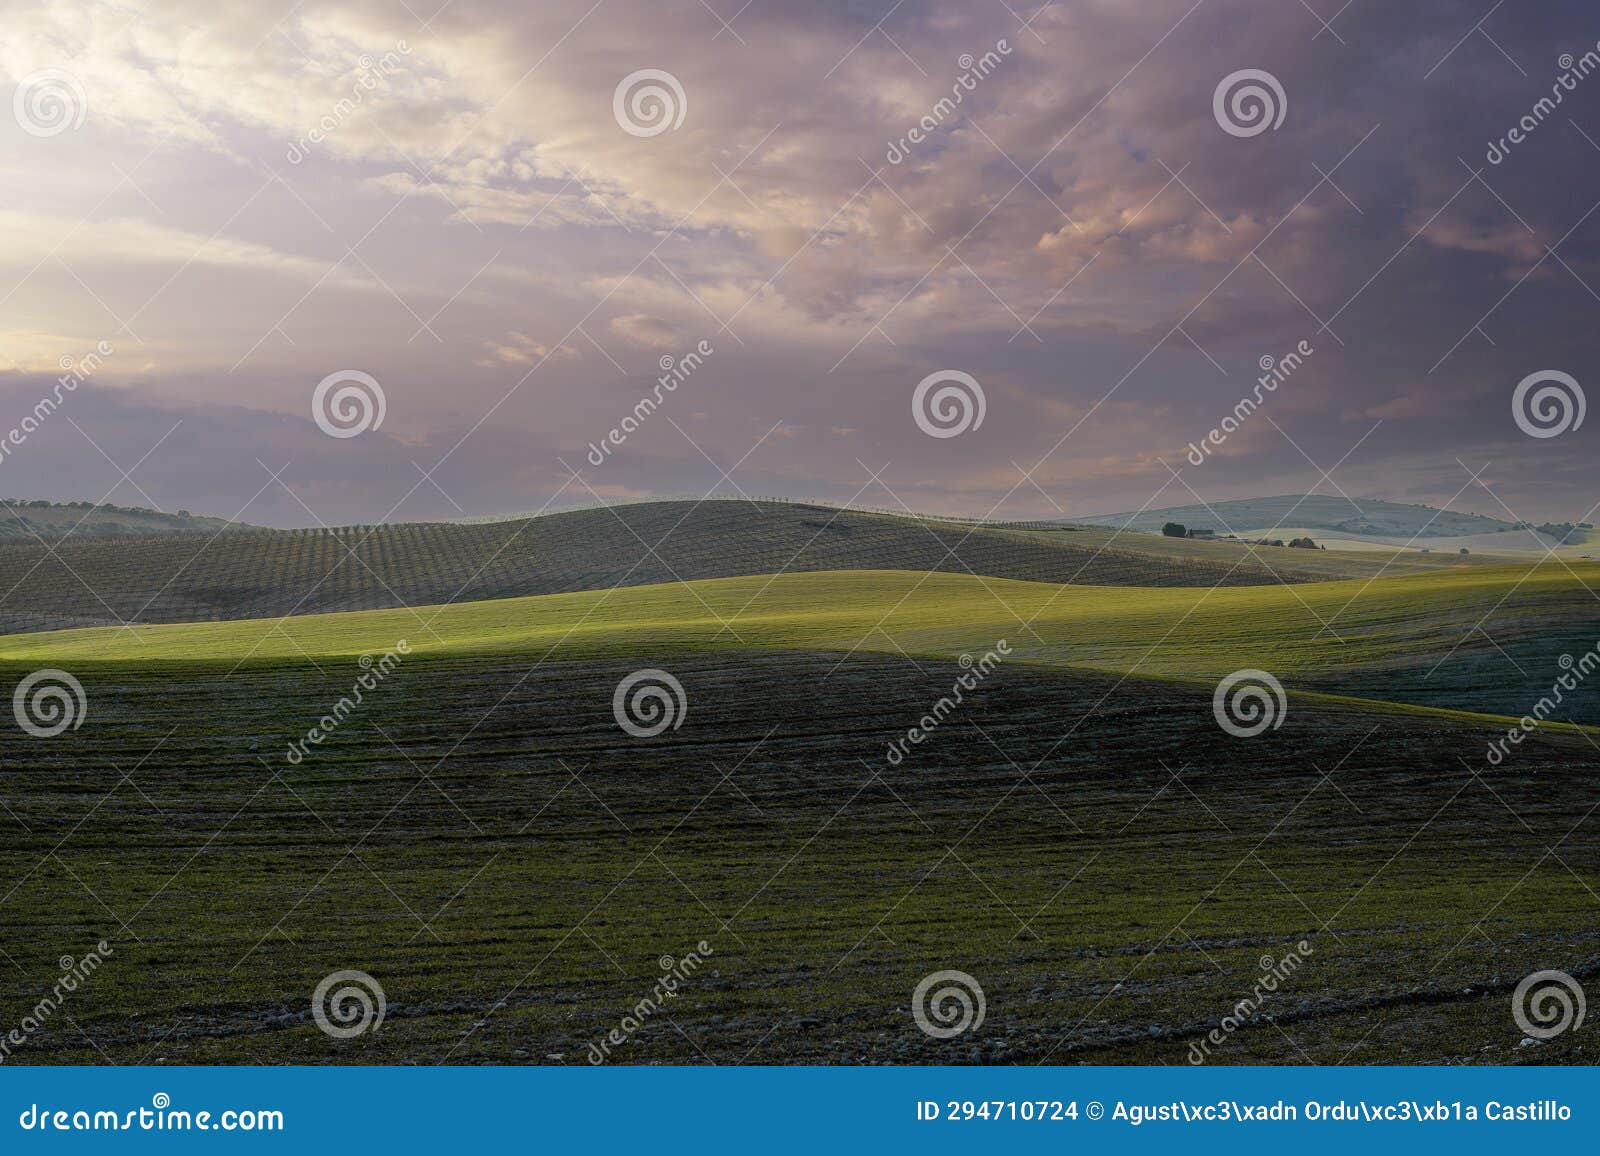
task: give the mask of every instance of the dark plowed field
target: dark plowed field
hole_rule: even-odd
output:
[[[113,951],[10,1062],[581,1062],[703,940],[703,962],[607,1062],[1188,1062],[1189,1049],[1293,952],[1296,966],[1248,1021],[1213,1050],[1212,1062],[1595,1062],[1591,1031],[1523,1048],[1509,993],[1521,976],[1546,967],[1591,977],[1600,961],[1600,753],[1580,735],[1536,740],[1480,776],[1483,732],[1459,722],[1293,699],[1283,728],[1246,740],[1219,732],[1206,689],[1004,664],[897,766],[884,751],[948,692],[959,667],[862,656],[828,674],[835,656],[739,653],[578,665],[404,664],[297,766],[284,750],[347,692],[357,669],[86,675],[89,711],[81,729],[48,740],[0,730],[0,1021],[20,1023],[60,974],[58,961],[106,941]],[[612,718],[612,689],[633,668],[668,666],[688,697],[680,729],[632,739]],[[310,1019],[313,988],[344,968],[370,973],[388,999],[382,1027],[351,1040],[330,1039]],[[969,973],[984,991],[983,1023],[946,1041],[920,1031],[910,1005],[919,980],[944,969]]]

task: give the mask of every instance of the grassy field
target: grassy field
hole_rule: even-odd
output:
[[[719,577],[850,569],[901,569],[1098,585],[1181,586],[1258,585],[1433,570],[1458,564],[1455,558],[1246,547],[1237,543],[1184,541],[1101,529],[1002,529],[775,502],[652,502],[569,512],[513,521],[469,524],[406,524],[307,531],[234,530],[218,535],[167,535],[45,544],[30,540],[0,546],[0,631],[13,632],[132,622],[188,622],[479,600]]]
[[[1554,681],[1560,654],[1579,654],[1600,643],[1600,566],[1548,564],[1460,569],[1377,580],[1213,589],[1064,586],[962,575],[867,571],[775,575],[414,608],[245,621],[76,630],[0,637],[0,662],[90,670],[96,664],[286,664],[306,668],[330,658],[384,653],[403,638],[419,658],[495,656],[548,660],[612,657],[642,650],[773,649],[821,652],[880,651],[944,656],[986,651],[1004,637],[1020,661],[1211,681],[1242,667],[1266,668],[1289,685],[1380,699],[1520,716]],[[1573,699],[1564,718],[1600,723],[1595,694]]]
[[[1298,971],[1212,1053],[1211,1062],[1594,1062],[1590,1033],[1525,1047],[1509,1001],[1520,978],[1544,967],[1600,977],[1600,690],[1581,686],[1552,721],[1496,765],[1486,750],[1600,634],[1600,566],[1552,563],[1456,566],[1292,584],[1205,587],[1057,584],[960,573],[857,569],[727,577],[407,608],[0,635],[0,678],[10,687],[42,667],[69,671],[85,691],[79,726],[47,739],[0,727],[0,1023],[24,1023],[69,959],[106,942],[106,963],[23,1043],[9,1063],[581,1063],[692,950],[705,962],[606,1062],[1187,1063],[1194,1047],[1290,952]],[[1289,690],[1281,726],[1241,739],[1219,727],[1211,693],[1220,676],[1245,666],[1272,671]],[[381,1028],[345,1041],[319,1031],[310,1006],[319,980],[349,968],[372,975],[388,1000]],[[952,968],[980,982],[988,1011],[980,1029],[940,1041],[919,1030],[910,1005],[919,980]],[[669,671],[684,690],[677,728],[638,738],[619,725],[612,698],[623,679],[646,667]],[[336,704],[403,638],[406,654],[347,712]],[[1009,652],[947,712],[940,701],[1005,639]]]
[[[961,669],[952,661],[745,651],[690,654],[641,644],[623,657],[535,665],[503,657],[406,663],[299,766],[284,762],[283,746],[348,690],[357,665],[335,660],[327,671],[121,668],[92,676],[86,724],[49,742],[4,737],[0,862],[0,1019],[18,1023],[58,973],[57,958],[105,940],[115,954],[9,1062],[577,1063],[647,995],[667,964],[706,942],[705,965],[608,1062],[1188,1062],[1188,1049],[1248,995],[1269,958],[1300,954],[1303,966],[1211,1062],[1593,1062],[1592,1033],[1571,1032],[1539,1048],[1522,1048],[1508,992],[1530,970],[1557,966],[1586,979],[1600,970],[1598,760],[1583,736],[1545,733],[1491,777],[1471,773],[1488,728],[1471,720],[1295,698],[1283,727],[1246,741],[1220,734],[1205,688],[1003,662],[954,717],[896,767],[885,745],[925,713]],[[630,739],[611,718],[612,689],[631,669],[668,666],[689,692],[683,725],[652,740]],[[369,972],[387,994],[383,1026],[356,1039],[332,1040],[311,1023],[310,993],[322,977],[345,968]],[[918,1030],[909,1005],[919,979],[944,968],[969,972],[986,992],[981,1029],[941,1042]]]
[[[1413,553],[1425,550],[1434,554],[1450,556],[1465,550],[1472,556],[1491,555],[1496,562],[1527,560],[1550,556],[1560,559],[1588,558],[1594,551],[1593,530],[1580,530],[1571,538],[1559,545],[1549,536],[1532,529],[1508,528],[1502,531],[1464,536],[1419,538],[1364,535],[1310,528],[1262,528],[1239,528],[1239,537],[1249,539],[1309,536],[1334,551],[1371,550],[1390,556],[1397,548]]]
[[[1338,530],[1365,535],[1387,536],[1405,541],[1415,536],[1423,546],[1430,537],[1446,538],[1512,531],[1515,523],[1494,515],[1439,510],[1428,506],[1362,498],[1352,500],[1340,495],[1302,495],[1296,494],[1170,507],[1077,519],[1084,523],[1159,532],[1165,522],[1176,521],[1191,527],[1209,528],[1221,533],[1259,527],[1293,526],[1321,530]]]

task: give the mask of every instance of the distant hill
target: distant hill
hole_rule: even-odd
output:
[[[824,570],[935,571],[1100,586],[1230,586],[1305,582],[1443,566],[1443,559],[1264,548],[1115,532],[1104,528],[1029,528],[977,525],[787,502],[724,500],[650,502],[494,522],[415,523],[308,530],[233,529],[220,534],[165,533],[113,540],[75,535],[48,548],[31,537],[0,543],[0,634],[137,621],[199,621],[434,604],[724,577]]]
[[[0,498],[0,541],[55,541],[70,534],[72,539],[141,536],[159,534],[204,532],[212,535],[230,525],[223,519],[190,515],[186,511],[171,514],[146,508],[84,502],[66,503]]]
[[[1277,526],[1334,531],[1357,537],[1406,539],[1453,538],[1517,531],[1515,522],[1477,514],[1445,511],[1419,504],[1402,504],[1382,500],[1320,495],[1284,495],[1280,496],[1213,502],[1209,506],[1198,504],[1070,519],[1075,524],[1109,526],[1158,532],[1166,522],[1178,522],[1189,528],[1209,529],[1217,533],[1257,533]]]

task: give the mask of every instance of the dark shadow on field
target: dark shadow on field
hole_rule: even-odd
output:
[[[1209,1062],[1593,1062],[1592,1027],[1524,1047],[1509,992],[1529,972],[1556,967],[1591,982],[1600,956],[1600,752],[1582,736],[1539,736],[1496,768],[1483,761],[1490,729],[1448,718],[1292,698],[1281,728],[1239,739],[1218,728],[1208,688],[1001,663],[957,704],[938,705],[969,667],[900,657],[721,653],[598,664],[406,663],[297,765],[284,752],[348,690],[356,668],[86,676],[92,711],[81,729],[39,741],[8,728],[0,739],[0,1032],[37,1018],[8,1063],[582,1063],[615,1030],[607,1063],[1189,1063],[1190,1051],[1294,955],[1296,965],[1211,1049]],[[612,715],[618,680],[647,666],[671,670],[688,699],[681,726],[652,738],[631,738]],[[312,1022],[312,992],[327,975],[349,968],[370,974],[386,995],[381,1027],[335,1040]],[[940,971],[966,972],[983,991],[983,1021],[946,1040],[922,1031],[912,1005],[920,981]],[[105,940],[113,953],[43,1018],[34,1015],[61,968]],[[891,762],[889,744],[914,726],[928,734]],[[684,977],[652,1007],[644,1003],[672,971]]]

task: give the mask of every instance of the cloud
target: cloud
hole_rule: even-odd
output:
[[[1569,1],[1488,17],[1486,37],[1465,37],[1484,15],[1466,0],[1345,10],[1329,36],[1303,7],[1163,0],[1137,5],[1071,0],[1026,10],[925,0],[870,14],[853,5],[753,5],[733,17],[734,37],[706,12],[668,13],[646,2],[460,0],[427,19],[379,0],[334,0],[281,13],[239,0],[173,0],[140,13],[108,0],[64,0],[9,13],[0,73],[15,83],[38,68],[65,68],[82,84],[84,125],[52,137],[0,135],[9,202],[0,213],[0,291],[8,316],[0,367],[37,372],[106,334],[139,349],[105,378],[177,409],[225,401],[300,420],[307,387],[335,368],[361,365],[385,382],[394,429],[467,473],[490,467],[477,442],[539,433],[554,454],[583,446],[612,419],[598,398],[625,375],[710,334],[719,352],[695,383],[696,439],[733,462],[776,420],[851,437],[779,437],[770,488],[841,477],[868,446],[944,507],[984,508],[1016,483],[1013,459],[1100,507],[1137,503],[1165,479],[1159,453],[1205,432],[1252,381],[1255,361],[1309,337],[1319,351],[1306,376],[1273,400],[1272,417],[1318,460],[1337,460],[1369,420],[1387,424],[1362,453],[1501,442],[1504,391],[1533,368],[1586,365],[1600,217],[1585,218],[1600,151],[1556,119],[1499,165],[1482,168],[1482,147],[1521,115],[1551,61],[1582,43],[1583,8]],[[991,391],[991,438],[929,443],[906,418],[908,389],[941,367],[972,371]],[[1239,68],[1268,68],[1287,93],[1282,127],[1248,139],[1226,134],[1213,117],[1214,86]],[[617,84],[643,67],[668,71],[682,88],[682,124],[652,136],[629,133],[613,111]],[[1306,464],[1267,426],[1233,440],[1214,476],[1247,489]],[[660,442],[641,434],[608,486],[686,488],[682,441],[668,425]],[[1600,124],[1600,90],[1580,88],[1562,106],[1573,126]],[[980,79],[962,60],[1008,46]],[[1026,485],[1010,499],[1048,509]],[[1566,449],[1512,444],[1520,456]]]
[[[35,374],[53,374],[63,369],[61,358],[71,358],[92,346],[92,342],[79,337],[47,332],[19,330],[0,331],[0,373]]]
[[[190,230],[129,217],[84,221],[35,212],[0,209],[0,251],[8,268],[21,269],[54,261],[82,271],[111,267],[159,267],[180,268],[195,265],[326,282],[336,286],[370,291],[380,288],[375,280],[359,272],[250,241],[218,234],[206,235]]]
[[[579,350],[569,345],[552,346],[538,342],[524,333],[512,331],[499,341],[487,341],[483,343],[489,355],[475,362],[480,366],[493,367],[509,365],[524,366],[542,363],[552,358],[575,360],[580,356]]]
[[[612,331],[637,344],[653,348],[676,348],[685,343],[685,334],[682,328],[662,318],[640,313],[631,313],[610,318],[609,327]]]

